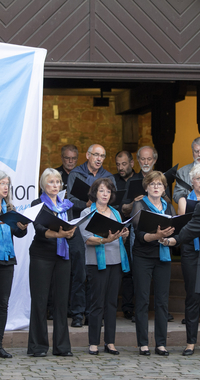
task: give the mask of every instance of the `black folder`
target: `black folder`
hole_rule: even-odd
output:
[[[40,204],[26,209],[23,214],[18,212],[14,210],[8,211],[7,213],[3,214],[0,215],[0,222],[2,222],[8,225],[12,228],[17,228],[17,222],[21,222],[23,224],[28,224],[35,221],[35,220],[43,208],[43,203]]]
[[[164,173],[165,176],[167,180],[168,186],[171,186],[175,179],[176,173],[177,173],[177,169],[179,164],[176,164],[176,165]]]
[[[110,229],[112,233],[116,233],[119,229],[120,232],[125,226],[127,224],[132,220],[132,217],[126,221],[124,222],[120,222],[116,221],[96,212],[93,216],[88,224],[85,229],[95,234],[104,238],[107,238],[109,234]]]
[[[186,209],[185,213],[189,213],[194,212],[195,206],[196,208],[197,203],[199,203],[200,201],[195,200],[187,199],[186,204]]]
[[[71,190],[71,194],[80,200],[87,202],[88,202],[88,194],[90,187],[90,186],[77,177],[76,178],[73,185],[73,186]],[[126,191],[127,190],[117,190],[116,193],[116,198],[112,205],[115,206],[120,204],[123,198]]]
[[[191,191],[193,190],[190,184],[189,184],[177,176],[174,176],[178,184],[184,188],[185,189]]]
[[[142,185],[142,183],[143,179],[134,179],[130,181],[129,186],[127,197],[127,199],[131,199],[131,201],[135,199],[137,196],[141,195],[145,195],[146,193]]]
[[[90,187],[90,186],[83,181],[77,177],[76,178],[73,185],[71,190],[71,194],[76,197],[76,198],[85,202],[88,202],[88,194]]]
[[[86,216],[71,220],[72,221],[64,221],[53,214],[49,211],[46,209],[44,207],[36,219],[36,223],[40,224],[49,229],[53,231],[54,231],[58,232],[61,225],[63,228],[63,230],[68,231],[72,230],[75,226],[78,226],[84,222],[93,212],[92,212],[87,215]]]
[[[165,215],[154,213],[150,211],[146,210],[141,210],[140,217],[137,229],[143,231],[147,233],[155,233],[157,230],[159,224],[162,230],[163,229],[170,227],[175,227],[175,229],[174,234],[178,234],[184,225],[185,226],[191,219],[193,214],[192,212],[187,214],[181,215],[177,215],[173,217],[170,217],[165,214]]]

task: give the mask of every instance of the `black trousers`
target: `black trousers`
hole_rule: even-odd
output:
[[[135,293],[135,309],[136,329],[138,345],[139,347],[148,345],[148,314],[150,290],[152,277],[154,282],[154,293],[155,315],[155,326],[154,326],[156,346],[166,346],[168,314],[168,304],[171,269],[171,262],[163,262],[158,259],[145,258],[134,255],[133,262]]]
[[[69,247],[70,251],[71,263],[71,283],[70,306],[70,310],[73,318],[82,319],[85,312],[86,303],[85,296],[85,282],[86,278],[85,261],[85,250],[84,243],[78,227],[73,238],[68,240]]]
[[[133,301],[134,295],[134,286],[132,266],[132,259],[133,261],[132,254],[132,248],[130,245],[130,235],[129,235],[125,243],[125,247],[128,257],[130,267],[130,271],[122,274],[122,310],[124,313],[128,311],[128,312],[133,313],[134,307]]]
[[[197,264],[199,252],[194,251],[186,253],[183,251],[183,247],[181,247],[181,261],[182,269],[185,285],[186,294],[185,305],[186,332],[187,336],[187,344],[195,344],[197,341],[198,328],[199,318],[200,298],[200,294],[195,292],[195,288],[197,268]]]
[[[118,297],[119,290],[121,279],[121,263],[116,265],[107,265],[106,269],[102,270],[98,270],[97,265],[87,265],[87,272],[90,289],[90,302],[89,325],[89,345],[100,345],[101,324],[103,315],[104,315],[104,340],[106,344],[115,343],[116,317]]]
[[[6,324],[7,318],[8,303],[11,291],[13,277],[14,269],[14,265],[7,265],[9,266],[0,265],[0,349],[2,346],[2,342]]]
[[[30,269],[29,273],[30,279],[31,305],[31,310],[29,334],[28,345],[28,354],[47,352],[49,347],[48,336],[46,313],[51,278],[53,282],[53,301],[54,309],[53,313],[54,317],[53,322],[53,355],[62,354],[71,351],[69,336],[67,316],[69,287],[70,273],[71,264],[70,266],[70,260],[64,260],[58,256],[56,256],[55,261],[49,261],[36,258],[30,257]]]

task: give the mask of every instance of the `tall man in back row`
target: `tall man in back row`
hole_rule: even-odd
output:
[[[70,144],[63,146],[61,149],[61,155],[62,165],[55,170],[58,170],[60,172],[64,186],[63,188],[66,189],[67,186],[68,176],[71,171],[72,170],[76,167],[78,159],[78,150],[76,146],[72,144]]]
[[[134,295],[134,286],[132,274],[132,245],[134,236],[133,231],[130,230],[131,226],[129,227],[130,233],[125,243],[125,247],[127,252],[130,266],[130,271],[126,273],[123,273],[122,278],[122,309],[125,318],[132,320],[132,322],[135,322],[135,319],[133,311],[134,309],[133,299]],[[134,164],[134,161],[131,153],[127,151],[120,151],[115,155],[116,166],[118,173],[114,174],[114,177],[116,181],[117,190],[127,190],[123,198],[122,203],[127,203],[131,201],[127,199],[128,188],[131,180],[135,178],[135,172],[133,168]],[[121,207],[119,207],[119,211],[121,211]]]
[[[71,193],[72,188],[76,178],[80,179],[91,186],[94,181],[99,178],[110,178],[116,186],[114,176],[102,167],[103,163],[106,157],[106,152],[103,146],[96,144],[92,144],[89,148],[86,154],[87,161],[83,164],[73,169],[69,174],[67,186],[67,195],[69,200],[74,204],[73,209],[73,218],[79,217],[82,210],[90,206],[92,202],[89,200],[86,202],[73,196]],[[72,257],[72,274],[73,278],[72,280],[71,297],[72,327],[82,327],[84,312],[87,320],[89,311],[89,301],[87,297],[88,305],[86,305],[85,294],[85,281],[86,277],[85,268],[85,250],[83,240],[77,227],[78,236],[74,236],[73,242]]]

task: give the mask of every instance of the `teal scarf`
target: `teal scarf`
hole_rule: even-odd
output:
[[[101,270],[106,269],[106,263],[105,252],[105,248],[103,244],[99,245],[96,245],[95,248],[97,258],[97,262],[98,270]],[[124,246],[122,237],[120,237],[119,240],[120,253],[121,259],[121,263],[122,271],[125,272],[129,272],[130,270],[128,258],[127,253]],[[108,206],[113,213],[118,222],[121,222],[120,216],[117,210],[110,206]],[[98,212],[96,208],[96,203],[92,203],[91,207],[91,211],[95,211]],[[101,237],[99,236],[94,234],[95,237]]]
[[[194,244],[195,251],[199,251],[200,249],[200,247],[199,238],[196,238],[193,240]],[[188,195],[187,199],[196,200],[197,202],[197,197],[194,190],[192,190],[192,192]]]
[[[5,224],[0,224],[0,260],[3,261],[7,261],[11,258],[14,258],[15,256],[12,239],[11,234],[11,230],[9,225]],[[2,205],[2,210],[3,214],[7,212],[7,208],[5,200],[3,198],[2,202],[1,207]]]
[[[145,197],[144,195],[143,200],[152,212],[158,213],[160,214],[164,214],[167,208],[167,202],[162,198],[161,197],[162,209],[161,211],[156,208],[150,201],[146,195]],[[163,262],[170,261],[171,261],[171,259],[169,247],[165,246],[161,244],[159,244],[159,253],[160,261],[165,261]]]

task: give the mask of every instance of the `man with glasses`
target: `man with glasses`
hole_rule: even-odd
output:
[[[200,137],[197,138],[193,140],[191,147],[192,147],[193,157],[194,161],[193,162],[189,164],[184,166],[178,170],[176,176],[191,186],[191,182],[190,180],[189,173],[193,167],[195,165],[200,163]],[[176,184],[174,189],[173,198],[176,203],[178,203],[178,202],[181,197],[187,197],[190,192],[190,191],[186,189],[180,184],[176,180]]]
[[[103,163],[106,157],[106,152],[103,146],[96,144],[92,144],[89,148],[86,154],[87,161],[83,164],[74,168],[70,173],[68,177],[67,188],[67,198],[74,204],[73,209],[73,218],[79,217],[82,210],[90,206],[92,202],[89,200],[86,202],[75,197],[71,192],[74,182],[77,177],[90,186],[91,186],[94,181],[99,178],[110,178],[116,186],[115,180],[112,174],[103,168]],[[71,298],[72,327],[82,327],[82,323],[84,314],[85,312],[85,324],[88,324],[89,304],[87,301],[90,297],[85,297],[85,282],[86,278],[85,267],[85,250],[83,240],[80,234],[79,227],[75,230],[77,232],[73,239],[72,260],[72,275]]]
[[[68,145],[66,145],[61,148],[61,154],[62,164],[60,167],[56,168],[60,173],[62,177],[62,180],[64,185],[64,189],[66,189],[67,185],[68,176],[72,169],[74,169],[76,166],[78,158],[78,150],[76,146],[72,144]]]

